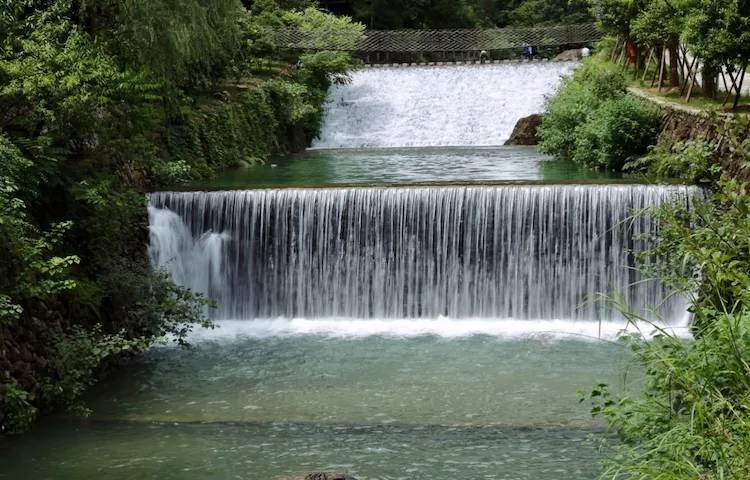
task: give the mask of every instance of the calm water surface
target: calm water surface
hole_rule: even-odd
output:
[[[403,184],[445,182],[474,183],[543,181],[547,182],[596,181],[617,180],[620,176],[610,172],[587,170],[570,163],[555,161],[540,153],[533,147],[509,147],[465,147],[431,148],[310,150],[305,153],[272,160],[265,164],[229,171],[208,182],[200,182],[189,186],[194,189],[214,189],[355,184]]]

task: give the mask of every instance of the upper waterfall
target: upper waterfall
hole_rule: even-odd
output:
[[[570,72],[576,64],[572,62],[532,62],[483,65],[449,66],[431,66],[400,68],[370,68],[352,71],[350,84],[331,86],[325,108],[322,131],[312,146],[318,148],[407,147],[430,146],[480,146],[501,145],[508,139],[517,120],[525,116],[542,111],[545,98],[553,93],[564,75]]]

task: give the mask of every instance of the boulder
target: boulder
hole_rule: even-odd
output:
[[[541,123],[542,119],[541,115],[537,114],[533,114],[518,120],[510,137],[505,143],[505,145],[537,145],[536,133],[537,135],[537,129]]]
[[[318,473],[312,473],[306,476],[304,480],[357,480],[353,477],[345,474],[334,473],[328,472],[320,472]]]

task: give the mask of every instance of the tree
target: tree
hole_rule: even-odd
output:
[[[526,0],[511,11],[509,15],[510,22],[514,25],[528,25],[530,26],[543,24],[566,23],[581,23],[591,21],[591,17],[586,5],[581,2],[574,1],[570,2],[566,0]]]
[[[669,68],[670,85],[676,87],[680,85],[678,58],[679,38],[683,28],[681,12],[667,0],[650,0],[631,22],[631,29],[633,37],[641,44],[654,48],[666,48],[669,53]]]
[[[245,9],[239,0],[165,0],[153,1],[131,0],[89,0],[81,2],[79,14],[90,27],[90,33],[106,42],[110,48],[135,63],[147,66],[164,78],[180,84],[204,84],[228,65],[239,44],[239,17]]]
[[[638,0],[591,0],[591,9],[592,13],[604,30],[612,34],[622,36],[629,39],[632,20],[637,16],[640,10]]]
[[[742,78],[750,60],[750,3],[746,1],[728,0],[698,0],[696,4],[687,17],[684,37],[686,42],[691,46],[704,63],[704,95],[715,98],[716,90],[711,81],[723,66],[731,73],[736,73],[736,79]],[[738,103],[741,90],[737,88],[734,105]]]

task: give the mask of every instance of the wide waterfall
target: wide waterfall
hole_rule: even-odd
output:
[[[621,296],[636,312],[659,306],[667,318],[684,317],[684,305],[660,284],[641,281],[632,252],[642,248],[639,236],[657,228],[647,217],[630,218],[633,211],[676,199],[687,202],[696,192],[692,187],[632,185],[553,185],[541,186],[288,189],[217,192],[160,192],[150,195],[151,257],[153,264],[170,272],[177,282],[218,301],[217,319],[298,318],[426,318],[559,319],[607,320],[618,317],[606,303],[594,301],[598,292]]]
[[[501,145],[508,139],[517,119],[542,111],[545,97],[552,94],[564,74],[569,73],[576,64],[572,62],[539,62],[535,63],[513,63],[476,66],[431,66],[425,67],[360,69],[351,73],[351,83],[346,85],[334,85],[329,92],[322,131],[319,138],[312,145],[316,148],[399,147],[428,146],[468,146]]]

